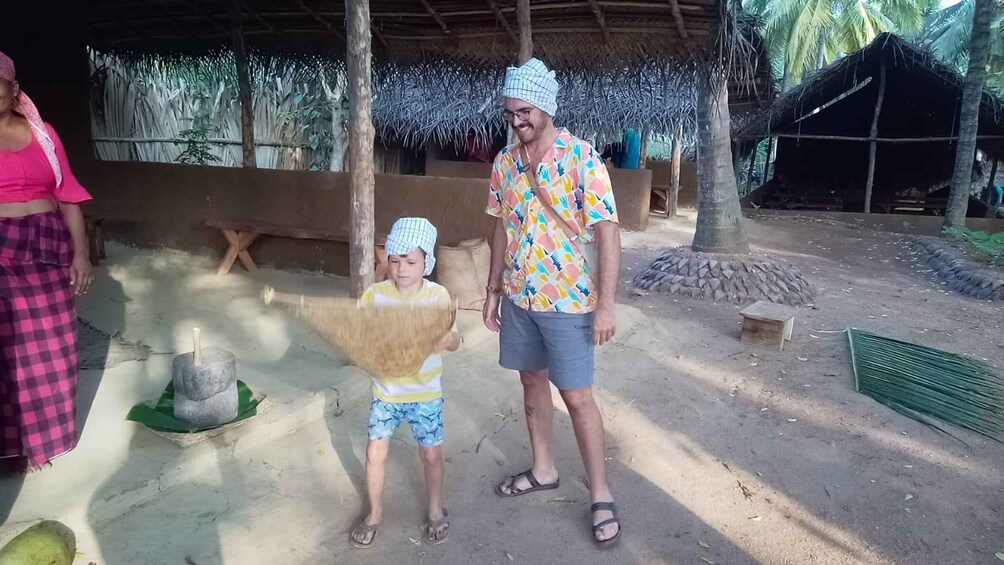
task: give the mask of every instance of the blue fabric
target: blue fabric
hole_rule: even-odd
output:
[[[992,207],[996,206],[1000,206],[1004,201],[1004,188],[998,185],[994,187],[994,193],[995,197]]]
[[[639,132],[633,128],[625,132],[623,144],[624,146],[624,153],[619,168],[626,169],[637,169],[640,167],[641,155],[641,138]]]
[[[389,403],[373,397],[371,403],[369,426],[369,440],[389,440],[403,421],[407,420],[417,443],[423,447],[435,447],[442,444],[444,440],[444,430],[442,414],[443,398],[424,402],[404,403]]]

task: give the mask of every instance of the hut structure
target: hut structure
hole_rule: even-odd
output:
[[[734,140],[747,144],[767,138],[776,138],[777,146],[772,179],[744,199],[744,204],[770,208],[876,213],[942,214],[946,208],[955,155],[963,77],[925,51],[892,34],[880,34],[869,46],[807,77],[801,85],[779,96],[770,108],[734,129]],[[992,161],[1004,158],[1004,101],[985,91],[980,110],[978,149]],[[969,206],[969,216],[984,217],[985,206],[974,197]]]
[[[296,225],[305,230],[348,231],[353,290],[363,287],[373,268],[373,241],[398,215],[423,214],[436,222],[445,243],[483,234],[484,185],[481,179],[422,177],[373,173],[372,146],[375,129],[414,145],[474,131],[485,137],[503,132],[494,97],[503,67],[535,55],[547,61],[569,85],[560,119],[585,136],[618,135],[629,127],[666,128],[694,114],[677,90],[723,38],[723,29],[752,30],[749,21],[728,11],[724,0],[580,0],[566,1],[492,0],[209,0],[91,0],[50,15],[43,6],[20,3],[15,10],[18,21],[47,21],[50,29],[66,31],[43,57],[34,49],[30,31],[15,31],[8,51],[24,69],[35,67],[37,83],[25,78],[42,105],[62,108],[49,116],[69,144],[79,175],[97,197],[90,211],[105,217],[110,236],[139,246],[164,246],[199,252],[224,248],[218,231],[204,225],[211,214]],[[242,169],[93,160],[87,105],[87,46],[102,53],[183,57],[229,50],[234,60],[241,109]],[[256,52],[305,57],[320,55],[344,60],[348,106],[348,173],[271,171],[257,169],[250,68]],[[344,270],[345,244],[268,238],[256,244],[256,259],[277,266]],[[730,94],[741,104],[756,105],[769,99],[769,64],[750,32],[726,34],[742,41],[741,64],[759,70],[729,84]],[[647,223],[650,173],[640,170],[614,175],[615,190],[623,210],[622,221],[638,229]],[[55,57],[65,71],[57,88],[45,74]]]

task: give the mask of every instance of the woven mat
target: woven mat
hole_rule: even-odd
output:
[[[78,318],[78,361],[80,370],[111,368],[125,362],[134,361],[144,361],[149,358],[151,348],[139,342],[134,343],[122,339],[117,332],[111,335],[101,331],[82,319]]]

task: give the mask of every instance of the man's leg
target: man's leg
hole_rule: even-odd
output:
[[[507,298],[503,298],[501,307],[500,366],[519,371],[524,394],[524,407],[533,456],[532,473],[540,485],[552,484],[559,478],[554,463],[552,439],[553,435],[553,417],[554,409],[548,376],[546,352],[541,334],[528,312],[516,306]],[[526,476],[521,475],[498,486],[503,495],[528,489],[533,486]]]
[[[593,396],[591,387],[560,391],[561,395],[568,409],[588,479],[592,503],[614,501],[608,485],[605,466],[605,436],[601,414]],[[603,527],[602,531],[596,534],[597,541],[603,541],[611,538],[617,534],[620,525],[613,523]],[[598,524],[614,516],[610,511],[602,510],[595,513],[593,517],[593,524]]]

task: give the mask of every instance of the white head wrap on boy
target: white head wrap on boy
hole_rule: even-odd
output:
[[[429,276],[432,272],[435,265],[435,249],[438,232],[435,226],[428,220],[424,218],[400,218],[394,223],[386,241],[385,248],[387,254],[399,256],[406,255],[416,249],[421,249],[425,254],[425,265],[424,276]]]
[[[546,65],[538,59],[532,58],[519,67],[507,67],[502,93],[503,97],[521,100],[535,106],[547,114],[553,117],[557,110],[557,96],[559,89],[559,85],[555,77],[555,72],[548,69]]]

